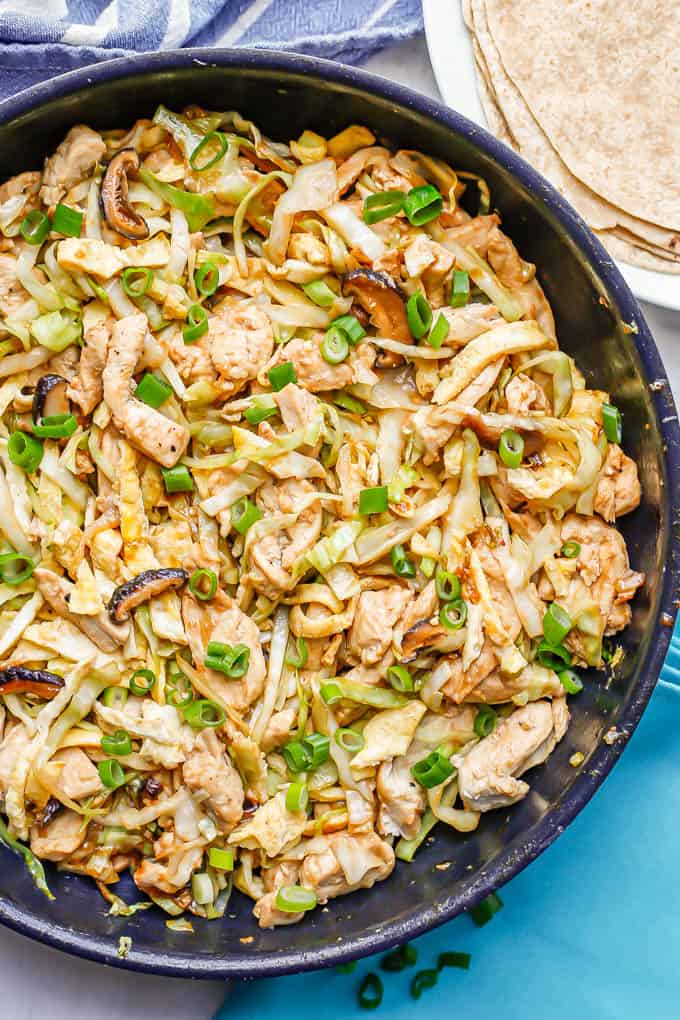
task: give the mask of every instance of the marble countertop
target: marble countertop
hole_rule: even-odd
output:
[[[113,1017],[123,1017],[128,1020],[209,1020],[222,1001],[225,988],[222,982],[195,982],[133,974],[80,960],[35,943],[0,927],[0,982],[3,994],[2,1016],[10,1020],[25,1020],[42,1015],[52,1020],[73,1020],[74,1016],[97,1020],[109,1020]],[[386,50],[368,61],[367,68],[431,96],[439,97],[423,37],[419,37],[411,42]],[[676,401],[680,402],[680,315],[644,304],[643,309],[658,346],[671,382]]]

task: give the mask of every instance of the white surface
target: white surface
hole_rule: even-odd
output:
[[[224,984],[216,982],[193,982],[137,975],[78,960],[32,942],[0,927],[0,985],[2,989],[1,1020],[33,1020],[38,1017],[48,1020],[110,1020],[121,1017],[131,1020],[209,1020],[222,1000]],[[409,43],[384,52],[368,62],[367,68],[434,97],[438,96],[424,41],[421,37]],[[643,307],[671,379],[676,399],[680,398],[680,315],[649,306]],[[93,904],[98,894],[93,890]]]
[[[487,123],[476,88],[476,73],[470,36],[463,19],[460,0],[423,0],[427,44],[437,84],[445,101],[463,115],[485,127]],[[680,310],[680,276],[651,271],[619,262],[619,268],[634,294],[640,299],[650,301],[665,308]]]

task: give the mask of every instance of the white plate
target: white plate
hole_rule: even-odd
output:
[[[477,92],[475,68],[470,37],[462,16],[460,0],[423,0],[425,27],[428,49],[435,76],[444,101],[458,112],[486,128],[487,124]],[[635,295],[639,298],[667,308],[680,311],[680,277],[646,270],[619,262],[618,267]]]

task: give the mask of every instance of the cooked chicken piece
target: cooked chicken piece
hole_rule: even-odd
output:
[[[429,275],[444,277],[452,269],[454,262],[453,254],[424,233],[417,233],[404,250],[404,262],[408,275],[413,278],[421,277],[427,270]]]
[[[219,377],[217,384],[222,396],[227,397],[239,392],[250,380],[254,379],[270,358],[274,347],[273,335],[270,320],[259,306],[238,301],[224,301],[209,319],[209,328],[206,337],[206,346],[211,361]]]
[[[523,415],[538,411],[547,414],[551,414],[550,404],[542,388],[532,379],[520,372],[507,385],[505,389],[505,396],[508,413],[513,414]],[[459,395],[456,401],[461,402]]]
[[[105,154],[106,146],[100,135],[86,125],[76,125],[70,130],[53,155],[46,160],[43,172],[40,194],[41,202],[49,208],[55,206],[70,188],[86,178]]]
[[[524,264],[511,239],[507,236],[497,226],[490,231],[486,257],[501,283],[511,290],[517,290],[524,284],[526,276]]]
[[[52,757],[46,767],[47,771],[55,777],[54,784],[57,794],[61,794],[72,800],[78,800],[92,795],[101,791],[103,787],[97,768],[80,748],[73,747],[60,750]]]
[[[244,710],[262,694],[266,672],[265,662],[260,643],[258,626],[251,619],[239,610],[235,602],[219,590],[216,597],[209,602],[200,602],[187,592],[182,599],[182,616],[189,644],[197,670],[208,678],[211,686],[220,696],[223,701],[237,710]],[[204,661],[210,641],[225,643],[233,646],[240,643],[247,645],[250,652],[248,670],[241,679],[228,679],[221,673],[205,668]]]
[[[413,597],[409,589],[400,585],[393,585],[378,591],[364,591],[360,595],[353,623],[348,635],[348,648],[353,657],[366,666],[373,665],[381,659],[392,641],[394,627]]]
[[[335,365],[328,364],[321,355],[320,347],[324,334],[318,333],[312,339],[304,340],[300,338],[295,338],[279,349],[277,362],[291,361],[294,366],[298,384],[311,392],[325,391],[344,388],[353,381],[352,369],[348,361]]]
[[[481,215],[467,220],[463,223],[447,230],[447,236],[463,247],[474,249],[482,258],[486,258],[490,240],[500,221],[499,216],[495,213],[485,215]]]
[[[288,249],[288,258],[305,261],[311,265],[325,269],[331,269],[330,253],[327,245],[310,233],[293,233],[290,238]]]
[[[225,749],[214,730],[205,728],[198,736],[193,750],[188,756],[182,767],[182,774],[185,783],[224,825],[221,831],[230,831],[242,819],[244,791],[241,778],[229,759]]]
[[[442,307],[441,312],[446,318],[449,324],[449,333],[444,342],[450,346],[462,346],[488,330],[500,325],[503,321],[502,317],[494,305],[473,302],[460,308]]]
[[[379,164],[388,165],[388,161],[391,155],[388,149],[378,146],[370,146],[359,149],[355,152],[338,167],[338,194],[342,195],[352,187],[365,170],[374,168]],[[410,184],[406,190],[410,190]]]
[[[31,739],[30,735],[23,724],[16,724],[6,730],[0,745],[0,794],[5,794],[9,786],[14,769],[17,763],[27,750]]]
[[[103,381],[102,376],[106,363],[108,346],[111,335],[111,324],[107,321],[96,323],[85,331],[83,341],[77,375],[67,388],[67,396],[80,407],[83,414],[89,415],[102,400],[103,392]]]
[[[391,846],[374,833],[355,836],[342,833],[327,836],[328,847],[325,851],[308,855],[303,862],[300,873],[300,884],[316,891],[319,902],[324,903],[329,899],[363,888],[370,888],[378,881],[387,878],[394,868],[395,858]]]
[[[123,317],[114,326],[103,376],[104,398],[112,413],[115,426],[124,433],[129,442],[153,460],[165,467],[173,467],[185,451],[190,438],[188,430],[137,399],[132,394],[133,376],[142,352],[148,327],[146,316],[141,314]]]
[[[41,566],[34,573],[38,588],[46,601],[57,614],[77,627],[104,652],[116,652],[125,642],[129,634],[130,623],[114,624],[105,610],[95,617],[74,613],[69,609],[69,599],[74,588],[72,582]]]
[[[518,695],[526,693],[535,699],[537,691],[543,697],[559,698],[563,696],[564,689],[557,675],[551,670],[541,671],[540,685],[536,691],[536,680],[530,671],[526,677],[523,670],[515,676],[504,675],[498,670],[494,669],[465,697],[465,701],[471,703],[500,704],[510,701]]]
[[[9,317],[28,301],[30,296],[19,282],[16,275],[17,260],[10,254],[0,254],[0,314],[4,317]]]
[[[470,666],[466,672],[463,668],[461,655],[450,660],[451,669],[449,678],[442,689],[442,693],[456,704],[462,703],[492,672],[498,664],[498,660],[494,647],[490,641],[486,640],[479,656]]]
[[[597,487],[593,509],[607,521],[612,523],[619,517],[636,509],[641,500],[641,488],[639,480],[637,466],[633,460],[625,454],[617,444],[609,444]]]
[[[413,778],[411,773],[412,761],[406,756],[400,756],[382,764],[378,770],[376,790],[380,801],[377,825],[378,832],[385,837],[394,836],[409,839],[414,838],[418,831],[421,817],[426,807],[425,791]]]
[[[562,522],[561,535],[563,543],[574,540],[581,545],[576,563],[580,579],[590,591],[591,596],[606,623],[606,632],[613,633],[623,628],[630,622],[631,612],[628,603],[645,580],[645,575],[631,570],[624,538],[616,528],[593,518],[568,513]],[[567,646],[576,635],[573,631],[566,640]]]
[[[80,847],[85,840],[87,826],[83,824],[83,818],[77,813],[69,809],[62,809],[46,827],[42,828],[36,824],[31,827],[30,834],[30,848],[35,855],[44,860],[57,862],[66,859]]]
[[[37,196],[40,187],[41,175],[39,171],[27,171],[8,179],[0,187],[0,205],[2,205],[11,198],[22,195]],[[30,207],[37,207],[37,202],[31,200]],[[24,216],[28,210],[28,206],[25,206],[23,212]]]
[[[306,390],[295,384],[289,384],[273,395],[279,409],[284,425],[289,432],[304,428],[315,420],[319,414],[319,400]]]
[[[466,809],[484,812],[513,804],[523,798],[529,792],[529,784],[517,778],[529,769],[545,761],[565,732],[569,716],[564,699],[557,699],[557,703],[543,700],[530,703],[498,722],[491,735],[483,739],[466,754],[452,759],[458,770],[459,791]]]
[[[250,569],[245,577],[255,589],[270,598],[278,598],[281,593],[290,590],[294,585],[293,569],[319,538],[322,522],[322,510],[318,501],[302,509],[315,487],[308,481],[291,479],[278,483],[270,482],[258,489],[257,502],[266,517],[278,514],[297,514],[296,522],[278,531],[265,534],[262,538],[252,542],[250,549]]]
[[[297,726],[298,712],[293,708],[287,708],[273,714],[270,720],[261,742],[262,749],[267,752],[282,746],[290,738],[292,731]],[[328,644],[326,642],[319,639],[320,643]]]

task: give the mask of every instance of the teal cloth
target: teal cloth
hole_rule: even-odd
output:
[[[424,1019],[430,1010],[441,1010],[440,1016],[502,1020],[673,1020],[680,1018],[680,882],[676,871],[680,838],[680,755],[677,742],[680,723],[680,684],[660,680],[643,719],[611,776],[565,833],[539,858],[501,891],[505,907],[486,927],[478,928],[464,915],[415,941],[419,954],[417,968],[396,975],[384,974],[384,1002],[374,1015],[396,1020]],[[364,974],[377,968],[377,959],[366,959],[349,975],[326,970],[298,976],[234,984],[216,1020],[365,1020],[367,1013],[357,1006],[356,990]],[[472,955],[470,971],[450,970],[443,972],[436,987],[414,1002],[409,995],[408,985],[414,970],[434,966],[439,952],[446,950],[469,951]]]

